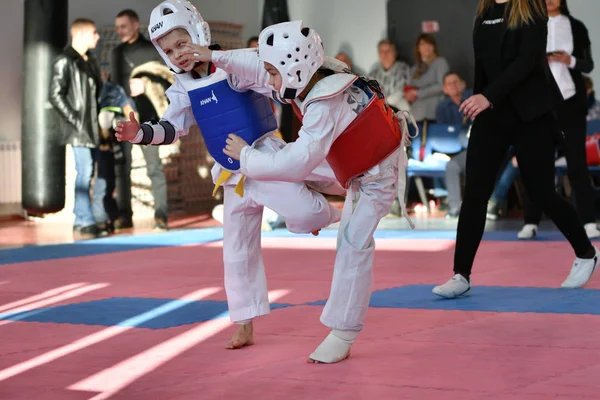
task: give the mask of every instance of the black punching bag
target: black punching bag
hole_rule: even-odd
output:
[[[290,20],[288,12],[287,0],[265,0],[263,11],[262,30],[268,26],[283,22],[287,22]]]
[[[68,16],[68,0],[24,0],[23,96],[22,110],[22,207],[30,214],[54,213],[63,209],[65,202],[65,146],[60,144],[58,117],[48,99],[49,87],[52,74],[52,65],[55,58],[67,44]]]

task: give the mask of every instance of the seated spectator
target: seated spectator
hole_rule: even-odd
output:
[[[471,120],[465,120],[465,118],[459,111],[460,104],[473,94],[473,90],[466,90],[466,82],[458,73],[451,71],[444,76],[443,85],[443,92],[446,95],[436,108],[435,117],[437,123],[444,124],[469,124],[470,126]]]
[[[438,105],[435,112],[437,123],[444,124],[459,124],[466,125],[472,122],[466,119],[459,111],[459,107],[462,102],[472,95],[472,90],[465,90],[466,84],[463,78],[455,72],[448,72],[443,79],[443,91],[447,97],[441,102]],[[466,150],[463,151],[453,156],[446,166],[446,185],[448,193],[448,208],[447,218],[458,218],[462,201],[461,190],[461,178],[464,174],[466,169]]]
[[[410,110],[410,105],[404,98],[404,89],[407,83],[410,70],[407,64],[397,60],[397,51],[396,44],[387,38],[378,42],[378,53],[380,62],[375,65],[369,74],[370,78],[377,80],[382,90],[386,97],[388,104],[397,110]]]
[[[441,100],[444,93],[444,78],[449,71],[449,65],[445,58],[440,56],[435,38],[429,34],[421,34],[416,41],[415,50],[415,65],[410,69],[409,82],[404,97],[411,105],[411,112],[416,121],[427,121],[434,122],[436,117],[436,109]]]
[[[444,58],[440,56],[435,38],[429,34],[420,34],[416,42],[414,51],[415,65],[411,67],[407,86],[404,92],[404,97],[410,104],[410,110],[414,118],[418,122],[422,122],[435,123],[436,115],[436,109],[443,96],[443,80],[449,69],[448,63]],[[433,192],[433,196],[437,198],[444,197],[448,195],[447,189],[444,184],[443,179],[439,178],[432,178]]]

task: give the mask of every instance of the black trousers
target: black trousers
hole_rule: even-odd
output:
[[[586,162],[585,142],[586,138],[586,113],[581,108],[574,96],[573,97],[563,102],[558,108],[557,113],[559,125],[564,135],[559,141],[559,145],[565,156],[567,163],[567,170],[577,210],[581,221],[585,224],[595,222],[594,195]],[[524,218],[526,224],[539,224],[542,217],[542,210],[538,207],[526,196],[524,208],[525,213]]]
[[[146,162],[147,174],[151,182],[151,188],[154,201],[155,218],[168,221],[167,188],[166,179],[159,153],[158,146],[140,146]],[[123,140],[120,144],[122,151],[122,160],[115,164],[115,169],[117,192],[117,198],[120,217],[126,220],[131,220],[133,215],[132,206],[132,184],[131,179],[132,157],[132,143]]]
[[[509,104],[503,107],[484,111],[475,120],[471,131],[467,153],[465,180],[465,193],[459,217],[454,262],[454,271],[469,279],[475,256],[484,232],[486,217],[487,203],[493,191],[498,172],[510,145],[514,146],[523,182],[533,202],[550,217],[572,246],[576,255],[582,257],[593,248],[573,206],[556,192],[554,184],[555,169],[554,162],[556,139],[560,133],[555,117],[549,113],[532,121],[522,122]]]

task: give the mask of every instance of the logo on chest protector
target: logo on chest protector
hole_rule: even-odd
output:
[[[203,106],[212,102],[213,102],[216,104],[218,103],[218,99],[214,93],[214,91],[211,91],[212,96],[208,98],[204,99],[200,101],[200,105]]]
[[[151,33],[153,33],[157,30],[161,28],[162,28],[163,24],[162,20],[161,22],[158,23],[151,28]]]

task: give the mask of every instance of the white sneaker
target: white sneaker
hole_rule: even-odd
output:
[[[592,222],[593,223],[588,223],[584,225],[585,230],[587,235],[589,239],[600,237],[600,231],[597,226],[596,223]]]
[[[469,282],[460,274],[456,274],[448,281],[445,284],[437,286],[432,290],[433,294],[446,298],[454,298],[468,295],[470,292],[471,286]]]
[[[566,279],[561,286],[564,288],[569,288],[571,289],[578,288],[584,285],[588,282],[595,270],[598,265],[600,252],[595,246],[596,255],[591,259],[576,258],[572,268],[569,275]]]
[[[223,224],[224,218],[224,207],[221,203],[220,205],[215,206],[212,211],[212,217],[218,222],[222,224]]]
[[[486,215],[486,219],[493,221],[499,220],[498,219],[498,214],[490,212],[487,212]]]
[[[538,226],[534,224],[527,224],[523,226],[523,227],[518,233],[517,235],[518,239],[525,240],[531,239],[536,237],[537,235]]]

